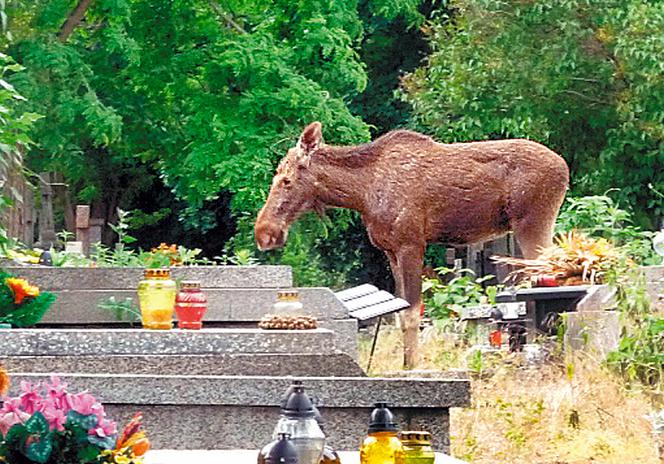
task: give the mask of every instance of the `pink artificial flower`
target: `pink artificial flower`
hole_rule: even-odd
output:
[[[95,434],[97,429],[101,429],[105,433],[116,425],[105,421],[105,412],[102,404],[95,399],[92,395],[87,392],[82,392],[71,396],[72,409],[82,415],[94,415],[97,419],[97,425],[93,428],[89,430],[90,434]],[[111,434],[115,433],[114,431],[109,433]],[[100,436],[104,436],[106,435],[98,434]]]
[[[67,417],[63,410],[55,408],[49,405],[43,409],[42,413],[48,422],[50,430],[64,431],[64,425],[67,421]]]
[[[114,436],[117,432],[117,426],[115,422],[105,419],[99,422],[101,423],[97,427],[89,431],[89,435],[96,435],[102,438]]]
[[[101,405],[92,395],[85,391],[71,396],[71,408],[78,413],[84,415],[93,415],[93,414],[98,416]]]
[[[4,436],[12,426],[16,424],[25,422],[31,415],[21,410],[21,403],[20,398],[8,398],[4,401],[2,409],[0,409],[0,431]]]
[[[21,409],[28,414],[31,415],[35,412],[41,409],[43,399],[39,393],[38,389],[38,385],[33,387],[31,383],[24,381],[20,383],[22,393],[19,397]]]
[[[51,376],[51,383],[44,382],[44,386],[46,389],[48,398],[51,400],[54,407],[62,410],[65,415],[72,409],[72,395],[68,394],[66,390],[67,384],[60,381],[60,379],[56,376]]]

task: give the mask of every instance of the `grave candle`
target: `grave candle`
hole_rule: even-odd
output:
[[[176,293],[176,283],[171,278],[170,273],[170,269],[148,269],[144,271],[144,279],[139,283],[138,288],[139,303],[142,317],[143,327],[147,329],[167,330],[172,328],[172,324]]]

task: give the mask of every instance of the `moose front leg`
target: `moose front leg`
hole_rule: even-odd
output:
[[[396,251],[395,280],[397,284],[397,295],[405,300],[410,304],[409,308],[403,311],[401,315],[402,329],[404,340],[404,367],[409,370],[416,366],[418,359],[418,340],[420,315],[423,262],[425,245],[407,245]]]

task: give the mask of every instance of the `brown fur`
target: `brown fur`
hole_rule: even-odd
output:
[[[395,279],[397,294],[408,300],[411,306],[404,319],[407,365],[414,365],[417,340],[417,310],[419,306],[423,255],[427,243],[469,244],[488,240],[512,230],[526,258],[537,256],[539,248],[551,245],[554,223],[568,184],[568,167],[562,158],[541,144],[522,139],[448,144],[441,144],[424,135],[404,130],[393,131],[368,144],[351,147],[328,146],[323,143],[320,123],[312,123],[304,131],[297,146],[291,149],[278,168],[269,196],[256,221],[255,232],[258,246],[265,250],[285,244],[288,227],[302,212],[313,209],[321,212],[327,207],[344,207],[360,211],[372,243],[388,255]]]

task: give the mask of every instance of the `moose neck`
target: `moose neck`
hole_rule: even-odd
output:
[[[326,206],[353,209],[361,213],[365,210],[367,185],[370,175],[367,164],[360,157],[365,156],[360,152],[360,147],[336,147],[326,146],[321,154],[312,162],[310,167],[318,184],[318,200]]]

